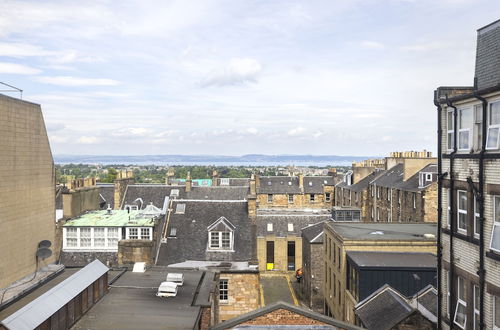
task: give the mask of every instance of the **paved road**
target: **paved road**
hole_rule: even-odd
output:
[[[261,283],[263,288],[265,305],[268,305],[278,301],[283,301],[289,303],[294,304],[291,291],[285,276],[277,276],[267,277],[261,276]]]

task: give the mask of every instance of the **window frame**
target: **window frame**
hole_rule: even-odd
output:
[[[331,200],[331,193],[329,192],[325,192],[325,202],[330,202]]]
[[[487,130],[486,145],[486,150],[495,150],[499,149],[500,145],[500,123],[498,124],[491,124],[491,120],[492,106],[495,104],[500,103],[500,99],[490,103],[488,106],[487,120],[488,124]],[[490,130],[494,130],[495,128],[497,131],[497,138],[495,147],[488,147],[488,142],[490,138]]]
[[[309,202],[311,203],[315,203],[316,201],[315,194],[309,194]]]
[[[454,145],[454,136],[455,132],[454,121],[454,110],[450,108],[451,109],[447,109],[446,114],[446,130],[447,134],[446,143],[446,147],[447,151],[453,151]],[[451,123],[451,127],[450,129],[450,125]]]
[[[292,194],[288,194],[288,202],[289,204],[293,204],[294,202],[294,195]]]
[[[233,250],[234,238],[233,232],[229,231],[209,231],[209,235],[208,248],[209,251],[231,251]],[[223,234],[229,234],[229,246],[225,248],[223,243],[225,239]],[[215,245],[211,244],[214,242],[214,237],[217,244]]]
[[[500,216],[497,220],[497,207],[496,202],[498,198],[499,202],[499,207],[500,205],[500,195],[493,195],[493,219],[491,236],[490,241],[490,250],[492,250],[498,253],[500,253],[500,245],[498,249],[493,247],[493,242],[495,231],[496,230],[500,230]]]
[[[219,291],[219,303],[225,304],[229,303],[229,279],[219,279],[219,287],[218,285]]]
[[[273,194],[267,194],[267,203],[273,203]]]
[[[467,309],[467,305],[465,293],[467,290],[467,285],[464,278],[457,276],[457,299],[456,303],[454,316],[453,321],[453,323],[460,327],[461,329],[465,329],[467,324],[467,316],[468,312]],[[464,321],[463,325],[457,322],[458,308],[459,310],[460,304],[464,309],[465,310],[464,317]],[[464,285],[464,292],[461,292],[460,286],[461,282],[461,280]],[[464,299],[462,299],[462,293]]]
[[[480,230],[479,232],[480,225],[479,227],[480,219],[480,215],[478,207],[478,201],[476,196],[474,196],[474,212],[473,231],[473,235],[475,238],[479,238],[480,236]]]
[[[457,142],[458,146],[457,146],[459,151],[468,151],[472,149],[471,138],[471,133],[472,127],[470,127],[462,128],[462,113],[465,111],[470,111],[470,114],[471,118],[469,124],[471,126],[473,126],[474,118],[473,108],[469,107],[465,107],[463,108],[457,109],[458,115],[458,140]],[[464,134],[465,132],[467,133],[467,146],[465,147],[461,145],[461,140],[460,138],[463,132]]]
[[[479,306],[476,306],[477,295],[476,294],[476,289],[478,290],[477,294],[480,294],[479,290],[480,290],[479,286],[475,285],[473,285],[473,329],[475,330],[479,330],[479,328],[476,329],[476,320],[479,320],[480,316],[480,313]]]
[[[467,227],[468,207],[468,192],[465,190],[457,190],[457,220],[456,218],[457,224],[457,231],[462,233],[466,235],[467,233]],[[466,202],[465,209],[461,209],[460,206],[460,201],[461,193],[465,194],[466,200]],[[465,219],[464,224],[465,222],[465,228],[461,228],[460,223],[460,214],[463,214]]]
[[[493,299],[493,311],[492,315],[493,319],[492,325],[493,323],[493,330],[500,330],[500,325],[497,326],[495,323],[496,321],[496,317],[497,309],[499,309],[500,311],[500,306],[497,306],[496,303],[496,299],[497,297],[500,301],[500,297],[496,296],[497,295],[492,295]]]
[[[126,239],[129,240],[137,240],[141,239],[152,240],[152,227],[142,227],[138,226],[140,227],[126,227]],[[137,236],[137,238],[131,238],[131,234],[130,233],[131,229],[136,229],[137,231],[137,235],[133,235],[133,236]],[[147,229],[149,233],[148,235],[143,235],[143,230],[146,229]],[[143,238],[143,236],[148,236],[148,238]]]

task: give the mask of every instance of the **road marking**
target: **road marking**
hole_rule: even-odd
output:
[[[287,281],[289,287],[290,293],[291,291],[292,298],[294,302],[295,306],[298,306],[298,301],[296,297],[295,293],[290,280],[289,276],[285,275],[284,275]]]

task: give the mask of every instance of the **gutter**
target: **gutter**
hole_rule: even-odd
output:
[[[486,124],[488,103],[486,99],[474,93],[474,97],[482,102],[482,133],[481,150],[479,160],[479,184],[477,197],[479,205],[479,216],[480,229],[479,236],[480,234],[479,255],[479,269],[477,273],[479,277],[480,297],[479,308],[480,306],[480,312],[479,329],[485,329],[484,318],[484,304],[485,276],[486,271],[485,268],[485,262],[484,258],[485,254],[484,239],[484,158],[486,150],[486,145],[487,129]]]
[[[446,102],[449,107],[453,108],[453,120],[454,124],[453,129],[454,129],[453,138],[453,150],[450,154],[450,169],[449,173],[450,183],[450,192],[451,196],[450,201],[450,213],[448,216],[450,216],[450,245],[449,249],[450,259],[450,264],[448,284],[449,287],[448,290],[450,293],[450,303],[448,307],[450,316],[451,329],[453,329],[454,309],[456,302],[455,294],[454,267],[454,261],[453,238],[456,228],[455,229],[456,219],[452,216],[450,214],[454,214],[456,198],[454,198],[456,194],[454,194],[454,179],[453,165],[456,153],[457,153],[457,138],[458,136],[457,131],[458,113],[457,109],[447,97]]]
[[[443,177],[442,170],[442,108],[437,99],[437,90],[434,93],[434,103],[437,108],[438,124],[437,138],[438,148],[438,206],[437,210],[438,216],[437,222],[438,226],[437,235],[437,276],[438,280],[437,282],[438,302],[437,309],[438,311],[437,316],[437,320],[438,330],[441,330],[442,293],[442,248],[441,239],[442,217],[442,181]]]

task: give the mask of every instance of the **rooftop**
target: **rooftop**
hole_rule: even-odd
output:
[[[328,222],[325,227],[333,231],[345,240],[370,240],[381,241],[388,240],[423,241],[436,242],[435,234],[436,236],[437,225],[429,223],[362,223]],[[426,234],[434,235],[434,237],[428,235],[424,236]]]
[[[302,228],[302,237],[308,242],[313,244],[318,243],[316,244],[323,243],[324,229],[324,225],[326,221],[321,221],[321,222]]]
[[[301,236],[301,229],[309,225],[315,224],[321,221],[330,220],[331,218],[331,211],[322,209],[315,210],[309,209],[278,209],[270,210],[257,210],[257,236],[265,236],[271,234],[280,237],[285,237],[288,235],[294,235]],[[267,223],[272,223],[273,225],[272,232],[268,231]]]
[[[180,287],[176,297],[168,298],[156,297],[157,289],[161,282],[165,281],[168,272],[173,270],[166,267],[152,267],[141,273],[126,272],[111,285],[108,293],[76,323],[73,329],[149,329],[157,328],[168,329],[194,329],[201,312],[201,306],[209,305],[209,294],[214,288],[213,284],[214,274],[209,272],[184,270],[184,285]],[[178,268],[172,272],[179,273]]]
[[[348,251],[347,256],[353,263],[359,267],[368,268],[400,268],[405,269],[428,268],[436,269],[437,265],[437,260],[436,256],[430,253],[420,253],[398,252],[377,252],[355,251]]]
[[[65,227],[83,227],[87,226],[92,227],[113,227],[136,226],[146,227],[149,226],[154,226],[155,222],[155,216],[143,212],[144,210],[139,211],[137,210],[112,210],[110,214],[107,210],[99,210],[97,211],[89,211],[75,218],[68,220],[64,226]]]

